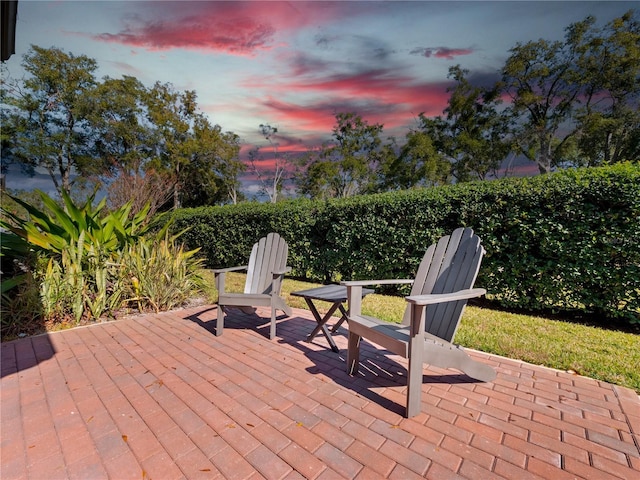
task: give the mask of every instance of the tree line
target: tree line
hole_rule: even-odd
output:
[[[28,174],[38,167],[46,169],[59,193],[70,193],[88,185],[105,185],[112,208],[116,208],[130,200],[140,206],[150,200],[154,208],[207,205],[238,199],[240,186],[238,175],[246,167],[239,159],[240,137],[211,123],[207,116],[198,110],[196,91],[178,91],[170,84],[157,82],[149,89],[133,76],[124,76],[120,79],[106,77],[101,80],[95,79],[96,61],[84,55],[76,56],[58,49],[32,46],[21,63],[29,77],[21,81],[2,82],[2,165],[5,170],[11,162],[17,164]]]
[[[294,186],[295,194],[315,198],[332,198],[497,177],[508,156],[522,155],[535,164],[541,174],[570,166],[596,166],[640,159],[640,21],[633,9],[599,28],[592,16],[566,27],[563,41],[536,40],[514,46],[493,85],[474,85],[470,72],[459,65],[451,67],[448,105],[439,117],[418,116],[417,124],[402,140],[383,138],[383,124],[370,124],[355,112],[338,112],[330,140],[293,159],[278,151],[278,128],[262,123],[259,128],[276,158],[274,171],[259,170],[256,163],[259,148],[254,149],[248,164],[239,159],[240,137],[215,125],[198,109],[196,91],[177,92],[171,84],[158,83],[148,89],[133,77],[95,79],[96,61],[85,56],[75,56],[54,48],[32,47],[22,62],[29,79],[2,83],[2,161],[19,163],[26,172],[42,166],[49,172],[57,189],[68,192],[84,182],[105,184],[113,206],[139,196],[141,202],[153,198],[159,208],[235,203],[244,198],[239,177],[248,167],[253,170],[270,201],[276,202],[288,182]]]
[[[401,146],[392,137],[386,144],[382,140],[383,124],[370,125],[356,114],[337,114],[332,143],[312,153],[301,162],[304,174],[294,179],[298,192],[313,197],[342,197],[358,194],[485,179],[497,176],[509,155],[522,155],[536,164],[541,174],[569,166],[599,166],[627,161],[640,162],[640,22],[633,10],[599,28],[593,15],[567,27],[564,41],[551,42],[543,39],[514,46],[500,73],[500,80],[489,86],[475,85],[469,80],[470,72],[457,65],[450,68],[449,77],[453,81],[447,105],[442,115],[432,118],[420,113],[417,127],[407,133]]]

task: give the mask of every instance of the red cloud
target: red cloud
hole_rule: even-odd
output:
[[[268,88],[272,95],[279,98],[297,92],[308,92],[319,93],[326,99],[322,102],[303,105],[272,99],[263,102],[264,107],[276,115],[279,121],[293,124],[305,130],[330,132],[335,120],[335,114],[339,112],[352,111],[358,113],[371,122],[383,123],[386,128],[393,128],[405,124],[419,113],[424,112],[428,115],[440,115],[446,106],[449,95],[446,90],[448,83],[420,83],[409,77],[396,75],[392,72],[380,69],[348,75],[337,75],[324,79],[307,79],[296,78],[288,82],[281,83],[277,86],[267,83]],[[262,88],[267,79],[254,79],[251,83],[252,87]]]
[[[155,50],[166,50],[174,48],[181,48],[219,52],[241,55],[251,54],[257,50],[270,48],[277,31],[303,28],[311,22],[329,18],[337,14],[335,6],[325,6],[312,2],[308,3],[270,2],[219,2],[158,2],[154,4],[154,10],[144,10],[140,17],[151,12],[157,19],[132,20],[128,26],[117,34],[105,33],[93,37],[101,41],[118,43]]]
[[[312,132],[316,132],[320,131],[329,133],[334,123],[334,114],[336,113],[331,105],[323,104],[318,104],[309,106],[270,99],[262,103],[264,107],[273,116],[277,123],[284,124],[295,125],[297,130]]]
[[[451,60],[458,56],[467,55],[474,53],[472,49],[466,49],[442,47],[420,47],[409,52],[414,55],[420,55],[429,58],[433,57],[437,58],[441,58]]]
[[[164,22],[148,23],[138,28],[128,29],[117,34],[104,33],[94,37],[100,40],[156,50],[165,50],[173,48],[203,49],[238,54],[246,54],[259,49],[267,48],[274,33],[274,28],[247,18],[234,19],[229,23],[224,22],[210,23],[205,19],[197,18],[184,18],[178,23],[168,23]]]
[[[343,75],[319,81],[289,86],[290,88],[302,90],[316,90],[330,92],[342,92],[349,96],[356,96],[360,99],[368,98],[388,105],[397,108],[401,105],[427,108],[429,105],[442,104],[441,112],[445,105],[448,95],[444,86],[440,84],[422,84],[409,77],[395,76],[390,72],[382,70],[375,70],[351,75]]]
[[[317,146],[330,137],[332,130],[335,125],[335,114],[343,112],[353,112],[359,115],[371,124],[378,123],[383,124],[385,136],[406,133],[407,128],[419,113],[424,112],[429,116],[441,114],[447,98],[443,88],[443,94],[432,97],[437,100],[437,105],[431,105],[427,102],[417,101],[413,104],[399,105],[387,102],[365,101],[358,99],[354,100],[347,97],[333,96],[328,100],[324,102],[305,104],[299,104],[270,99],[262,103],[265,110],[264,115],[274,119],[279,125],[283,125],[283,133],[287,125],[295,126],[296,130],[310,134],[305,136],[305,145],[310,146]]]

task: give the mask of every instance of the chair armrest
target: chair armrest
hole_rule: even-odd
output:
[[[249,267],[246,265],[242,266],[238,266],[225,268],[214,269],[210,270],[215,274],[230,272],[235,271],[245,270]]]
[[[392,279],[385,279],[381,280],[372,280],[350,281],[342,281],[339,283],[347,288],[348,311],[349,317],[361,315],[362,295],[363,286],[397,284],[411,284],[415,281],[411,279],[400,279],[396,280]]]
[[[225,292],[226,277],[226,273],[236,271],[247,270],[249,266],[237,266],[233,267],[224,268],[216,269],[211,269],[214,274],[214,279],[215,285],[219,295]]]
[[[468,299],[481,296],[486,294],[486,289],[478,288],[473,288],[445,294],[432,294],[408,296],[404,298],[410,303],[417,305],[425,305],[448,302]]]
[[[396,284],[411,284],[415,281],[412,279],[384,279],[382,280],[372,280],[350,281],[341,281],[340,284],[341,285],[349,287],[358,286],[381,285]]]
[[[292,267],[287,266],[282,270],[274,271],[271,273],[275,276],[285,275],[287,273],[291,271]]]

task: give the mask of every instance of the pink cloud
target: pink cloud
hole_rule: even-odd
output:
[[[346,112],[354,112],[370,123],[382,123],[387,128],[392,128],[407,122],[410,113],[404,110],[392,108],[384,104],[373,102],[365,102],[359,99],[355,100],[347,98],[334,96],[323,102],[315,102],[301,103],[287,102],[271,98],[263,102],[264,114],[274,119],[274,123],[281,125],[292,125],[299,132],[303,133],[306,146],[317,146],[330,137],[332,129],[335,125],[335,114]],[[296,148],[299,140],[295,139],[291,144]]]
[[[361,115],[369,121],[384,124],[386,128],[394,128],[408,123],[411,118],[422,112],[428,115],[440,115],[446,106],[449,95],[446,90],[448,83],[421,83],[408,76],[397,75],[394,71],[380,69],[350,74],[335,75],[324,78],[307,78],[293,77],[291,80],[274,85],[266,78],[254,78],[246,85],[255,88],[268,90],[271,95],[269,99],[262,102],[263,107],[280,121],[292,123],[305,130],[330,132],[335,120],[335,113],[353,111]],[[321,102],[301,104],[283,101],[290,93],[320,93],[326,99]]]
[[[324,80],[289,86],[301,90],[317,90],[331,92],[342,92],[348,96],[357,95],[358,99],[368,98],[392,106],[405,105],[409,106],[442,104],[443,108],[449,96],[442,84],[430,84],[418,83],[412,77],[396,76],[390,72],[382,70],[377,70],[351,75],[342,75]]]
[[[376,123],[384,124],[384,136],[402,134],[406,133],[407,127],[422,111],[429,116],[441,114],[447,99],[433,107],[425,104],[400,105],[372,101],[366,102],[361,99],[352,100],[346,97],[334,96],[323,102],[301,104],[272,99],[263,102],[264,113],[281,125],[293,125],[297,131],[304,132],[306,146],[318,146],[325,140],[329,139],[332,130],[335,125],[335,114],[343,112],[354,112],[371,124]]]
[[[128,28],[116,34],[103,33],[94,38],[107,42],[118,43],[155,50],[166,50],[174,48],[200,49],[237,54],[247,54],[259,49],[264,49],[268,47],[274,33],[273,27],[247,18],[233,20],[229,23],[219,22],[213,26],[207,23],[206,19],[192,18],[184,18],[179,24],[163,22],[148,23],[136,28]]]
[[[414,55],[420,55],[429,58],[433,57],[438,58],[453,60],[455,57],[472,54],[475,50],[469,48],[463,49],[459,48],[439,47],[420,47],[412,50],[410,53]]]
[[[325,104],[307,105],[301,105],[282,101],[271,98],[261,103],[270,116],[274,117],[275,123],[288,124],[295,125],[297,130],[308,132],[325,132],[329,133],[334,123],[334,116],[335,112],[332,105]]]
[[[158,2],[154,4],[155,20],[143,18],[141,14],[129,20],[127,26],[117,33],[103,33],[93,37],[98,40],[144,48],[151,50],[165,50],[179,48],[217,52],[239,55],[249,55],[259,50],[271,48],[278,31],[300,29],[312,22],[332,18],[336,13],[337,7],[332,4],[284,2],[219,2]],[[145,15],[150,10],[144,10]]]

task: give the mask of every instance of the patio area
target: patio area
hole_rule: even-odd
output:
[[[334,354],[321,334],[308,344],[305,339],[316,324],[310,311],[294,309],[293,317],[279,321],[276,341],[268,341],[268,310],[259,310],[262,319],[239,312],[227,317],[223,336],[214,336],[216,306],[209,305],[159,314],[145,315],[1,344],[1,480],[18,479],[256,479],[260,478],[365,479],[385,478],[474,479],[640,479],[640,400],[634,391],[584,377],[477,352],[470,354],[496,368],[498,375],[494,383],[478,383],[455,371],[425,367],[421,414],[409,420],[402,417],[407,362],[363,342],[360,373],[356,378],[346,375],[346,324],[333,336],[341,352]]]

